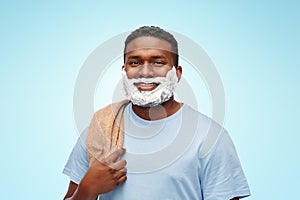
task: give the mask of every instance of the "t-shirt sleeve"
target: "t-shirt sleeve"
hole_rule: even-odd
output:
[[[89,167],[89,164],[86,149],[86,143],[85,145],[88,129],[85,129],[81,134],[76,143],[70,155],[64,168],[63,173],[70,177],[71,181],[77,184],[79,184],[81,180],[87,171]]]
[[[239,160],[233,143],[227,132],[224,130],[219,136],[215,144],[209,153],[204,157],[200,158],[201,164],[201,175],[200,179],[202,187],[202,191],[204,200],[228,200],[234,197],[238,197],[242,198],[245,197],[250,196],[250,192],[248,184]]]

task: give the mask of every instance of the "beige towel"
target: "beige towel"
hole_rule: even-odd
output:
[[[125,106],[129,103],[129,100],[124,100],[119,102],[111,104],[97,111],[94,115],[88,129],[88,133],[86,141],[86,147],[90,166],[96,159],[100,161],[112,152],[118,148],[122,147],[124,139],[124,130],[123,132],[124,127],[123,116]]]

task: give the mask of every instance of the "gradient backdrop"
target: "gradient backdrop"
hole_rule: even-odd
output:
[[[132,30],[142,25],[155,25],[184,34],[202,46],[215,64],[223,81],[226,97],[226,118],[225,125],[235,144],[253,195],[248,200],[266,200],[297,199],[300,174],[299,154],[300,136],[299,128],[300,118],[299,99],[300,14],[298,1],[211,1],[130,1],[126,3],[119,1],[104,2],[98,1],[12,1],[0,2],[0,82],[1,140],[0,193],[1,199],[14,199],[47,200],[62,199],[67,189],[69,179],[61,173],[65,163],[78,135],[73,116],[73,92],[77,76],[82,65],[91,52],[103,42],[120,33]]]

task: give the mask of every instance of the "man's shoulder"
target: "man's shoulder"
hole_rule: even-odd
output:
[[[211,117],[210,117],[186,104],[184,104],[183,108],[184,114],[185,112],[186,117],[191,118],[191,117],[195,117],[197,118],[199,123],[203,124],[207,124],[211,126],[213,126],[219,128],[223,128],[222,124],[221,124],[216,121]]]
[[[227,132],[223,125],[217,122],[212,118],[198,111],[187,105],[185,105],[184,108],[184,118],[187,118],[186,122],[187,121],[194,121],[195,124],[197,120],[197,132],[199,139],[200,142],[201,140],[200,157],[205,157],[210,151],[224,133],[227,134]]]

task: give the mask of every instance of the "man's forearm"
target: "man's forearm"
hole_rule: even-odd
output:
[[[98,196],[94,197],[90,197],[84,194],[84,191],[83,193],[80,187],[77,187],[77,188],[73,195],[71,196],[73,197],[68,197],[63,200],[97,200]]]

